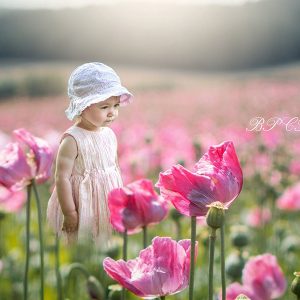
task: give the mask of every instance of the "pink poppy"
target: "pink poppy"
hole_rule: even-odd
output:
[[[17,212],[22,208],[26,201],[26,196],[24,192],[22,191],[17,191],[15,192],[6,188],[5,187],[0,185],[0,211],[3,211],[9,213]]]
[[[270,221],[272,216],[271,217],[271,212],[269,208],[263,208],[263,209],[256,207],[258,208],[255,208],[249,212],[247,217],[246,220],[247,224],[251,226],[252,227],[259,227],[264,225]]]
[[[32,171],[28,163],[27,158],[23,151],[18,143],[9,143],[0,153],[0,184],[9,189],[21,189],[25,186],[29,184],[29,183],[32,178]]]
[[[236,300],[239,295],[242,294],[248,297],[252,300],[257,300],[254,297],[253,291],[252,291],[248,288],[243,286],[240,284],[236,282],[229,285],[226,290],[226,300]],[[222,296],[222,292],[219,297],[220,300]]]
[[[29,147],[29,151],[33,154],[33,164],[35,168],[36,175],[35,176],[37,183],[42,183],[46,181],[51,175],[51,168],[53,161],[53,153],[48,143],[44,140],[40,138],[34,136],[25,129],[21,128],[13,131],[14,134],[18,141],[25,143]]]
[[[126,228],[129,234],[137,232],[144,226],[161,222],[167,215],[168,211],[168,205],[166,201],[156,193],[150,180],[142,179],[133,182],[124,187],[113,189],[108,196],[108,204],[110,211],[110,215],[111,223],[115,229],[120,232],[124,232]]]
[[[155,237],[152,241],[152,245],[141,251],[138,257],[127,261],[121,260],[116,261],[108,257],[104,259],[103,264],[104,269],[109,276],[139,297],[144,298],[154,298],[174,294],[184,290],[188,285],[189,281],[190,259],[190,240],[182,240],[177,242],[168,237]],[[195,258],[197,257],[198,245],[196,244]]]
[[[278,298],[283,295],[286,289],[286,281],[284,277],[283,273],[279,265],[278,265],[276,257],[270,254],[264,254],[252,258],[247,262],[244,268],[243,273],[242,281],[244,286],[246,286],[252,290],[255,294],[255,300],[267,300],[274,299]]]
[[[160,188],[161,193],[164,198],[172,202],[176,209],[183,214],[189,216],[205,216],[208,210],[207,205],[218,201],[224,204],[225,207],[229,207],[230,205],[239,194],[242,188],[243,180],[242,171],[232,142],[226,141],[219,145],[210,147],[208,152],[204,154],[195,166],[195,172],[191,172],[180,165],[176,165],[159,175],[159,180],[156,186]]]
[[[283,194],[277,201],[277,207],[282,210],[291,211],[296,211],[300,210],[300,183],[297,183],[297,184],[287,189]]]

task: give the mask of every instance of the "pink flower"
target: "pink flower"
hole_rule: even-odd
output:
[[[253,210],[248,213],[247,220],[247,224],[253,227],[258,227],[262,226],[267,223],[271,220],[271,212],[269,208],[264,208],[262,209],[258,208],[254,208]]]
[[[3,211],[9,213],[17,212],[22,208],[26,201],[26,196],[24,192],[22,191],[17,191],[15,192],[6,188],[5,187],[0,185],[0,211]]]
[[[187,286],[189,281],[190,259],[190,240],[182,240],[177,242],[168,237],[155,237],[152,241],[152,245],[141,251],[137,258],[127,261],[121,260],[115,261],[108,257],[104,259],[103,266],[108,275],[136,295],[143,298],[152,298],[174,294],[184,290]],[[197,246],[195,256],[197,258]]]
[[[254,292],[256,300],[267,300],[274,299],[278,298],[283,295],[286,289],[286,282],[282,271],[279,265],[278,265],[276,257],[270,254],[264,254],[252,258],[247,262],[244,268],[242,282],[243,280],[243,285],[249,288]]]
[[[139,231],[144,226],[151,224],[159,223],[161,221],[167,216],[168,210],[167,202],[164,201],[162,197],[158,196],[154,190],[152,182],[146,179],[142,179],[133,182],[124,187],[113,189],[108,196],[108,204],[110,211],[110,215],[111,223],[116,230],[123,233],[127,229],[129,234]]]
[[[296,211],[300,210],[300,183],[297,183],[297,184],[287,189],[283,194],[277,201],[277,207],[282,210],[292,211]]]
[[[248,297],[252,300],[255,300],[253,292],[248,288],[243,286],[236,282],[229,285],[226,290],[226,300],[236,300],[237,297],[241,294],[243,294]],[[220,294],[219,299],[221,299],[222,295],[223,294]]]
[[[14,134],[19,141],[25,143],[29,147],[29,151],[33,154],[33,162],[35,169],[35,178],[38,183],[42,183],[46,181],[51,175],[51,168],[53,160],[53,153],[48,143],[44,140],[40,138],[36,137],[32,135],[26,130],[21,128],[13,131]]]
[[[175,165],[170,169],[160,174],[158,183],[156,185],[160,190],[164,198],[172,202],[176,209],[183,214],[189,216],[205,216],[208,210],[207,205],[217,201],[222,202],[226,208],[230,205],[239,194],[241,190],[243,182],[243,177],[241,168],[232,142],[227,141],[219,145],[210,147],[208,152],[203,155],[203,156],[195,166],[195,172],[191,172],[180,165]]]
[[[0,153],[0,184],[9,189],[20,189],[27,185],[30,181],[32,177],[32,172],[30,167],[28,164],[26,156],[18,143],[9,143]]]

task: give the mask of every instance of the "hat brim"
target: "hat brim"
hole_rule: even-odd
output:
[[[126,88],[122,86],[123,87],[118,87],[118,89],[110,91],[106,93],[99,95],[91,95],[87,97],[83,98],[71,99],[70,105],[69,106],[65,111],[66,116],[69,120],[73,120],[75,117],[80,115],[83,111],[85,109],[91,105],[97,103],[104,101],[113,96],[120,96],[120,106],[124,106],[132,102],[132,98],[133,96]]]

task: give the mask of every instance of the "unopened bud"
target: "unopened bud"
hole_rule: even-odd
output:
[[[296,276],[292,282],[291,285],[291,291],[296,295],[299,297],[300,297],[300,272],[295,272],[294,275]]]
[[[105,298],[104,294],[105,296],[104,290],[100,282],[93,276],[89,276],[87,282],[87,288],[90,299],[95,300],[104,300]]]
[[[122,298],[122,287],[120,285],[116,284],[115,285],[111,285],[107,288],[110,290],[108,296],[108,300],[121,300]]]
[[[224,223],[225,217],[225,206],[220,202],[213,202],[212,204],[208,205],[209,209],[206,217],[206,221],[208,225],[212,228],[217,229],[221,227]]]

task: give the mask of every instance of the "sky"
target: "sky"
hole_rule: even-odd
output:
[[[69,7],[75,8],[78,7],[82,7],[88,5],[116,5],[120,3],[140,2],[145,2],[170,3],[175,3],[181,5],[186,5],[190,4],[197,5],[214,4],[227,5],[241,5],[245,3],[252,2],[256,2],[260,0],[0,0],[0,8],[23,9],[59,9]]]

